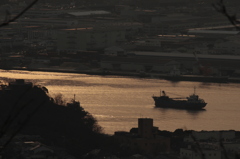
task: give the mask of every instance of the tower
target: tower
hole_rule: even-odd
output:
[[[138,135],[143,138],[153,138],[153,119],[149,118],[139,118],[138,121]]]

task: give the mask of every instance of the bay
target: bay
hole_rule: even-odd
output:
[[[166,80],[113,76],[102,76],[81,74],[29,71],[9,70],[11,71],[0,70],[0,80],[3,83],[17,79],[24,79],[33,83],[45,86],[49,90],[49,94],[53,96],[59,93],[63,94],[64,98],[69,102],[76,94],[76,100],[80,101],[83,108],[94,116],[98,121],[99,125],[103,127],[104,132],[108,134],[114,134],[115,131],[128,131],[133,127],[137,127],[137,118],[154,118],[154,126],[159,127],[160,130],[174,131],[176,129],[199,130],[240,130],[240,124],[237,122],[240,121],[240,84],[236,83],[223,83],[225,84],[213,83],[189,82],[186,81],[174,83]],[[205,111],[194,111],[170,109],[156,108],[154,106],[153,95],[159,95],[161,90],[163,90],[171,97],[186,97],[193,93],[195,86],[197,95],[208,103]]]

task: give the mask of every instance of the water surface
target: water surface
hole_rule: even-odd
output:
[[[104,129],[104,133],[112,134],[116,131],[128,131],[133,127],[137,127],[137,119],[141,117],[152,118],[154,119],[154,126],[159,127],[160,130],[166,130],[173,131],[176,129],[181,128],[191,130],[228,130],[232,129],[236,130],[240,130],[240,124],[237,123],[240,121],[240,84],[233,83],[225,84],[193,82],[181,82],[173,83],[165,80],[155,79],[133,78],[114,76],[100,76],[80,74],[68,73],[39,72],[37,71],[22,71],[14,70],[10,71],[0,70],[1,76],[1,81],[6,81],[16,79],[24,79],[27,81],[32,81],[33,83],[43,85],[48,88],[50,95],[53,96],[59,93],[63,94],[64,98],[69,101],[76,95],[76,99],[80,101],[83,108],[97,118],[98,122]],[[152,95],[159,95],[161,90],[163,90],[171,97],[186,97],[193,93],[195,86],[196,88],[196,93],[208,103],[205,111],[193,111],[159,108],[155,108]]]

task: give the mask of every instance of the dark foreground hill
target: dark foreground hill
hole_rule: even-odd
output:
[[[44,87],[33,85],[29,82],[28,84],[22,80],[16,80],[16,82],[9,83],[9,85],[2,85],[2,89],[0,92],[0,114],[1,118],[0,123],[0,139],[7,134],[11,138],[18,134],[39,135],[45,139],[46,144],[65,148],[71,154],[75,156],[81,156],[94,149],[101,148],[108,137],[101,133],[101,127],[97,123],[96,119],[79,105],[65,106],[57,105],[54,101],[48,94],[48,90]]]

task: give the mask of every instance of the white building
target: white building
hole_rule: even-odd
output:
[[[234,139],[235,139],[236,135],[235,137],[235,131],[231,130],[229,131],[203,131],[197,132],[199,131],[194,131],[191,133],[193,134],[188,137],[184,138],[184,141],[187,142],[192,142],[194,141],[193,137],[198,141],[205,140],[205,141],[207,140],[216,141],[216,142],[221,140],[223,139],[225,141],[230,141]]]
[[[54,27],[74,27],[78,25],[78,20],[74,20],[70,19],[69,20],[57,18],[34,18],[32,19],[19,19],[18,21],[19,25],[23,25],[27,26],[25,25],[36,26],[42,26],[51,27],[49,28]]]
[[[185,148],[181,148],[180,151],[180,158],[183,159],[204,159],[202,158],[207,159],[222,159],[222,154],[220,150],[219,149],[215,150],[217,149],[202,149],[201,147],[201,150],[196,148],[197,149]],[[204,158],[203,156],[204,154]]]
[[[109,15],[112,13],[107,11],[101,10],[97,10],[95,11],[74,11],[68,12],[68,14],[76,16],[86,16],[101,15]]]
[[[216,30],[205,30],[207,29],[203,30],[204,29],[199,30],[195,29],[197,30],[192,29],[194,30],[190,30],[189,29],[188,34],[193,35],[199,36],[210,37],[214,38],[223,37],[233,36],[239,34],[239,31],[232,31]]]

